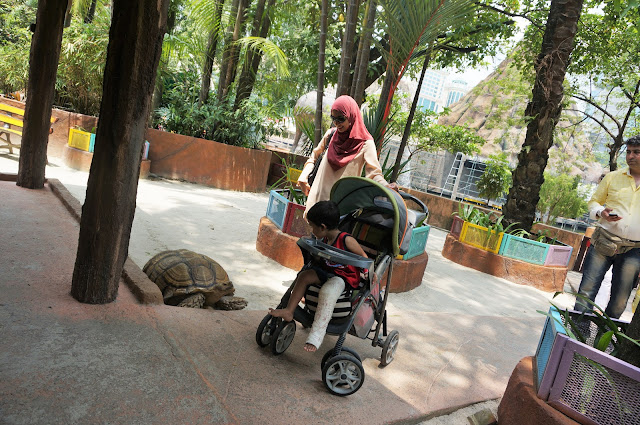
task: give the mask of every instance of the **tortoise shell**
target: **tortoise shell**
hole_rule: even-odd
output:
[[[162,251],[150,259],[143,268],[149,279],[155,283],[162,292],[165,303],[171,305],[177,305],[187,298],[195,294],[204,294],[204,304],[211,306],[223,296],[228,295],[233,295],[234,291],[233,285],[224,269],[214,260],[207,256],[185,249]]]

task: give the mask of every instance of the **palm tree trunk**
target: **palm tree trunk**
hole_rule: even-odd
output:
[[[219,76],[217,96],[219,100],[222,100],[224,88],[226,87],[226,83],[227,69],[229,65],[229,61],[231,50],[231,46],[235,24],[235,21],[230,20],[225,31],[224,43],[224,47],[222,59],[219,72]],[[230,12],[230,16],[237,16],[239,5],[241,0],[233,0]]]
[[[347,14],[346,27],[342,42],[342,51],[340,65],[338,75],[338,79],[336,91],[336,98],[342,95],[349,93],[350,85],[350,72],[353,55],[353,47],[355,36],[359,5],[359,0],[349,0],[348,5]]]
[[[382,127],[383,129],[379,140],[375,140],[375,141],[379,155],[382,147],[382,142],[384,139],[384,134],[386,130],[391,103],[393,98],[396,84],[396,74],[392,68],[391,64],[387,62],[387,68],[377,108],[376,116],[382,117],[381,119],[383,123]]]
[[[351,91],[351,95],[356,101],[358,105],[361,105],[364,99],[364,95],[366,79],[369,61],[369,56],[374,26],[377,3],[376,0],[369,0],[366,12],[366,17],[361,36],[359,45]]]
[[[242,72],[239,78],[237,92],[234,105],[234,110],[238,109],[243,101],[250,97],[255,83],[257,73],[262,57],[262,53],[258,50],[249,49],[243,65]],[[253,26],[252,35],[257,37],[266,38],[269,33],[271,22],[270,14],[276,0],[269,0],[265,10],[265,0],[259,0],[257,7]]]
[[[82,303],[101,304],[115,300],[124,263],[127,257],[132,222],[134,217],[142,147],[156,72],[162,50],[169,0],[115,0],[104,77],[103,95],[100,110],[95,149],[88,180],[86,198],[82,211],[77,255],[72,280],[71,295]]]
[[[321,9],[321,20],[320,31],[319,50],[318,61],[317,84],[317,95],[315,116],[314,125],[315,123],[314,138],[314,147],[318,145],[322,137],[322,120],[323,108],[324,86],[325,53],[326,49],[326,43],[328,23],[328,11],[329,5],[328,0],[322,0]]]
[[[237,71],[240,53],[240,48],[236,43],[240,38],[244,26],[246,15],[246,11],[250,3],[250,0],[240,0],[238,7],[232,40],[230,45],[229,60],[226,71],[225,84],[222,90],[222,99],[227,98],[231,86],[235,80]]]
[[[405,127],[392,172],[392,174],[390,178],[391,182],[396,182],[401,170],[400,170],[403,154],[406,147],[411,130],[412,122],[419,98],[421,88],[431,57],[431,53],[430,51],[425,55],[425,59],[419,80],[416,92],[414,96]]]
[[[203,68],[203,74],[199,96],[199,105],[201,106],[207,102],[210,90],[213,65],[217,49],[217,46],[219,38],[221,15],[225,0],[217,0],[216,9],[214,19],[214,26],[209,35],[207,51]]]
[[[549,150],[553,143],[553,133],[562,108],[563,90],[563,83],[570,55],[573,50],[577,24],[582,10],[583,0],[552,0],[546,26],[541,52],[536,61],[536,78],[533,89],[532,99],[525,111],[525,116],[531,118],[523,147],[518,156],[518,165],[513,173],[513,184],[510,190],[504,210],[505,221],[509,223],[518,223],[521,228],[529,232],[534,222],[536,206],[539,200],[539,192],[544,179],[543,174],[548,161]]]
[[[59,60],[67,0],[57,0],[51,1],[39,0],[38,5],[35,31],[32,38],[29,61],[29,76],[27,88],[27,99],[24,118],[24,130],[21,144],[17,185],[22,187],[34,189],[43,187],[44,183],[47,158],[47,147],[57,70]]]

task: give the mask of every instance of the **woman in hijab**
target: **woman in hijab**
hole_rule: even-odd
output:
[[[396,184],[390,184],[384,179],[380,164],[378,160],[376,147],[372,137],[366,128],[359,108],[354,99],[346,95],[337,98],[331,108],[331,120],[335,125],[335,129],[329,129],[306,163],[298,180],[298,184],[307,197],[306,208],[307,212],[316,202],[329,199],[331,189],[335,182],[343,177],[352,176],[360,176],[365,167],[366,177],[397,190]],[[326,153],[322,158],[312,186],[309,186],[308,177],[314,167],[315,163],[326,149]],[[329,136],[333,134],[329,141]]]
[[[366,128],[359,107],[352,97],[344,95],[337,98],[331,108],[331,118],[336,127],[327,132],[306,163],[298,180],[299,185],[307,197],[305,216],[312,206],[320,201],[329,200],[332,186],[340,178],[350,176],[360,176],[364,167],[366,172],[366,177],[396,190],[395,183],[390,184],[384,179],[373,138]],[[311,330],[307,339],[304,349],[311,352],[316,351],[321,345],[338,298],[345,288],[344,280],[333,278],[324,283],[319,291],[317,308]],[[314,167],[315,162],[322,156],[321,161],[312,185],[308,185],[308,177]],[[322,155],[326,147],[326,155]]]

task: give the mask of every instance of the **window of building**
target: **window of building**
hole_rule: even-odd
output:
[[[446,106],[449,106],[454,103],[458,101],[463,97],[463,93],[459,91],[453,91],[449,92],[446,104]]]
[[[430,110],[434,112],[438,112],[438,106],[436,102],[422,97],[419,97],[418,104],[419,107],[423,108],[423,110]]]

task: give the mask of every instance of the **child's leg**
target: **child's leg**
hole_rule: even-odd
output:
[[[344,280],[340,277],[334,276],[326,281],[322,286],[319,292],[318,299],[318,303],[312,327],[304,348],[306,351],[315,352],[320,346],[326,333],[327,327],[338,299],[345,288]]]
[[[305,270],[298,275],[295,282],[294,287],[290,295],[287,305],[284,309],[269,309],[270,314],[275,317],[279,317],[286,321],[290,321],[293,320],[293,314],[297,306],[304,295],[308,286],[315,283],[316,284],[320,282],[316,273],[314,270]]]

